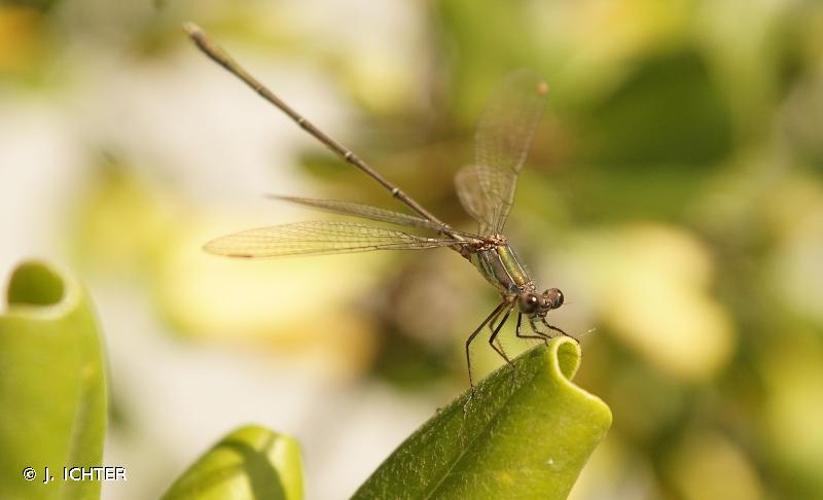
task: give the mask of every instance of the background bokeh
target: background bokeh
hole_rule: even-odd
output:
[[[544,75],[552,87],[550,103],[521,180],[507,232],[541,285],[561,287],[568,300],[553,322],[583,336],[584,360],[576,381],[612,406],[615,426],[576,484],[573,499],[684,499],[823,498],[823,32],[823,3],[811,0],[598,1],[484,0],[325,0],[228,2],[217,0],[6,0],[0,3],[0,280],[24,257],[44,257],[74,271],[90,286],[106,335],[113,411],[105,462],[127,466],[129,483],[105,483],[104,498],[156,498],[193,459],[226,431],[250,421],[296,436],[303,446],[309,498],[345,498],[418,424],[467,386],[462,348],[465,337],[494,305],[495,293],[467,263],[447,250],[237,262],[206,255],[199,248],[208,239],[238,229],[325,216],[267,200],[266,192],[349,199],[398,208],[372,181],[332,156],[190,45],[179,26],[183,20],[195,20],[294,106],[355,150],[444,219],[460,227],[473,227],[453,194],[452,175],[471,159],[473,125],[493,87],[512,69],[529,66]],[[500,363],[483,341],[473,351],[482,372]],[[504,342],[511,352],[524,348],[507,330]]]

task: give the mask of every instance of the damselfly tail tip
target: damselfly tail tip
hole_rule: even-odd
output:
[[[182,26],[184,30],[189,36],[193,38],[202,34],[202,29],[196,24],[190,21],[185,21]]]

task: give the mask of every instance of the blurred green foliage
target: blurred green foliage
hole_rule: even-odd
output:
[[[31,8],[44,11],[48,9],[57,3],[57,0],[4,0],[4,3],[14,6],[30,7]]]
[[[585,143],[579,148],[583,161],[607,165],[626,174],[626,170],[655,170],[661,166],[674,164],[677,168],[689,171],[721,160],[731,152],[732,133],[730,112],[712,81],[706,62],[695,51],[682,51],[651,56],[621,83],[611,94],[594,103],[590,114],[582,125],[583,134],[580,140]]]

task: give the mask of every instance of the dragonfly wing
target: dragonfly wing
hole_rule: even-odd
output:
[[[455,176],[455,186],[460,201],[464,209],[479,223],[478,234],[487,235],[494,232],[494,223],[493,216],[498,199],[485,187],[490,184],[488,180],[495,172],[491,168],[480,165],[469,165],[460,169]]]
[[[520,70],[510,74],[488,104],[479,122],[475,138],[476,166],[470,177],[480,186],[472,188],[472,192],[483,192],[482,219],[490,224],[490,230],[496,233],[501,232],[511,207],[515,191],[517,178],[524,163],[533,135],[544,109],[548,86],[538,75],[528,70]]]
[[[271,198],[320,209],[336,213],[404,226],[423,228],[435,231],[441,231],[442,226],[420,217],[358,203],[343,201],[275,195],[267,195]]]
[[[204,249],[211,253],[224,256],[243,258],[257,258],[293,255],[312,255],[350,253],[386,249],[423,249],[456,245],[465,243],[451,238],[443,237],[428,238],[395,230],[358,223],[338,221],[309,221],[261,228],[244,231],[215,239],[205,245]]]

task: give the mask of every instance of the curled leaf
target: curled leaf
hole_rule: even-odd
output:
[[[355,499],[484,498],[524,498],[565,499],[586,461],[611,425],[611,412],[603,401],[570,382],[580,363],[580,347],[574,340],[562,337],[527,352],[486,379],[473,391],[469,391],[434,416],[405,441],[354,494]]]
[[[107,392],[101,338],[86,291],[72,279],[41,262],[31,261],[22,264],[13,272],[7,291],[8,310],[0,316],[0,454],[0,498],[61,499],[98,498],[101,481],[63,481],[63,467],[86,467],[102,465],[103,444],[107,421]],[[33,468],[34,479],[24,481],[24,468]],[[54,480],[45,484],[47,467]]]
[[[164,500],[196,499],[200,500],[217,499],[243,500],[248,499],[298,500],[303,498],[302,465],[298,444],[293,438],[273,432],[263,427],[250,425],[237,429],[226,436],[202,456],[175,482],[164,496]]]

